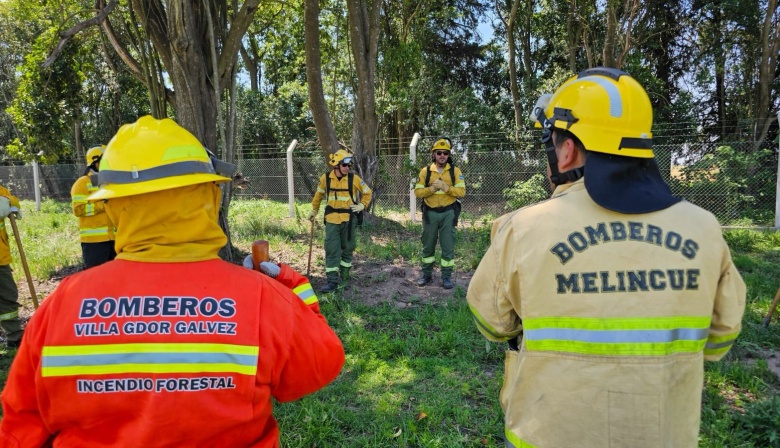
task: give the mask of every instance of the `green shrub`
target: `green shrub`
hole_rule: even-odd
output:
[[[507,202],[505,209],[517,209],[539,202],[548,198],[549,194],[546,187],[546,178],[541,174],[534,174],[528,181],[518,181],[514,183],[512,187],[503,190],[503,194]]]

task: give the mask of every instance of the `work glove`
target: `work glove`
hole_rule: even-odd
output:
[[[432,193],[436,193],[438,190],[435,185],[435,183],[428,187],[428,188]]]
[[[12,206],[10,208],[10,212],[16,214],[16,218],[18,219],[22,219],[22,215],[20,209],[19,211],[18,207]]]
[[[7,217],[10,213],[11,212],[10,201],[8,198],[0,196],[0,219]]]
[[[350,208],[352,212],[357,213],[363,210],[364,210],[365,206],[361,203],[357,203],[359,204],[350,205]]]
[[[308,215],[308,220],[312,222],[314,222],[315,218],[317,215],[318,211],[312,210]]]
[[[445,193],[449,191],[450,187],[450,186],[440,179],[437,179],[433,184],[437,189],[445,192]]]
[[[264,261],[260,263],[259,271],[275,279],[278,276],[281,270],[280,266],[276,264],[271,262]],[[250,269],[254,269],[252,255],[250,254],[245,257],[242,263],[243,267]]]
[[[260,271],[265,274],[272,278],[277,278],[281,270],[280,266],[276,264],[271,262],[264,261],[260,263]]]

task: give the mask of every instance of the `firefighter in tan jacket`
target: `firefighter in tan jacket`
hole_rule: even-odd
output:
[[[115,229],[105,211],[105,205],[101,202],[90,203],[86,200],[88,196],[98,190],[97,186],[93,184],[92,176],[99,172],[99,164],[102,158],[105,145],[90,148],[86,154],[87,169],[83,175],[77,179],[71,190],[72,206],[73,214],[79,218],[79,229],[82,252],[83,262],[86,269],[99,265],[112,260],[116,257],[116,253],[114,244],[115,238]]]
[[[738,336],[745,305],[745,286],[732,261],[717,220],[710,213],[673,195],[661,177],[653,156],[651,135],[652,109],[646,92],[635,80],[620,70],[601,68],[584,71],[561,86],[554,95],[541,98],[533,116],[544,129],[550,180],[555,186],[553,198],[503,216],[493,223],[491,244],[470,283],[467,298],[479,330],[491,341],[509,341],[500,401],[505,414],[506,447],[696,447],[699,429],[704,360],[717,361],[725,355]]]

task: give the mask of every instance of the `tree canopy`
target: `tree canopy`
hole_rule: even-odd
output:
[[[751,140],[777,139],[777,114],[780,109],[780,10],[776,0],[684,0],[607,0],[599,3],[570,0],[371,0],[246,0],[242,3],[225,1],[139,0],[30,2],[6,0],[0,2],[0,151],[7,160],[30,160],[42,150],[44,162],[79,159],[86,145],[105,143],[121,124],[148,113],[174,117],[209,146],[231,156],[235,147],[283,149],[291,139],[319,143],[330,151],[334,141],[366,154],[403,153],[415,131],[424,135],[498,133],[517,138],[528,130],[527,112],[539,96],[585,68],[602,65],[620,68],[635,76],[648,90],[654,109],[658,142]],[[306,37],[305,4],[317,7],[318,32]],[[323,143],[318,116],[327,111],[334,140]],[[316,38],[320,65],[315,75],[307,72]],[[319,93],[312,97],[313,75],[320,79]]]

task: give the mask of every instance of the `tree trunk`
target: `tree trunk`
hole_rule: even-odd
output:
[[[362,179],[371,186],[379,166],[378,162],[376,142],[378,130],[378,117],[376,113],[375,92],[375,85],[379,28],[379,19],[381,11],[381,0],[347,0],[351,47],[357,75],[357,82],[355,112],[352,140],[352,149],[357,162],[356,167]]]
[[[214,86],[210,81],[213,75],[209,57],[211,53],[207,41],[207,27],[202,19],[205,15],[200,9],[201,4],[196,2],[172,1],[169,5],[168,30],[170,34],[171,52],[171,80],[175,88],[177,103],[177,122],[196,136],[207,148],[215,149],[217,144],[216,128],[218,100],[215,96]]]
[[[778,56],[780,52],[780,23],[773,24],[772,18],[776,13],[778,6],[777,0],[769,0],[765,18],[762,25],[760,41],[761,49],[760,59],[758,63],[758,84],[756,90],[756,95],[754,115],[756,122],[754,137],[755,145],[760,145],[766,137],[770,125],[774,119],[771,109],[771,89],[777,68]]]
[[[606,17],[606,23],[605,38],[602,56],[602,60],[603,66],[615,68],[616,64],[615,50],[617,37],[617,21],[616,0],[607,0]]]
[[[306,74],[310,106],[318,138],[325,155],[336,152],[339,146],[334,127],[332,123],[325,99],[322,81],[319,30],[319,9],[318,0],[305,0],[304,11],[305,42],[306,46]]]
[[[518,89],[517,72],[516,60],[515,29],[519,4],[521,0],[513,0],[512,7],[508,17],[505,20],[501,14],[500,8],[497,1],[496,6],[497,13],[504,23],[506,30],[506,34],[508,54],[509,76],[510,86],[514,115],[514,135],[517,140],[521,126],[522,106],[520,103],[520,97]]]
[[[567,58],[570,72],[577,73],[576,54],[577,44],[580,33],[578,23],[579,25],[579,20],[577,12],[576,0],[570,0],[569,5],[569,11],[567,15]]]

